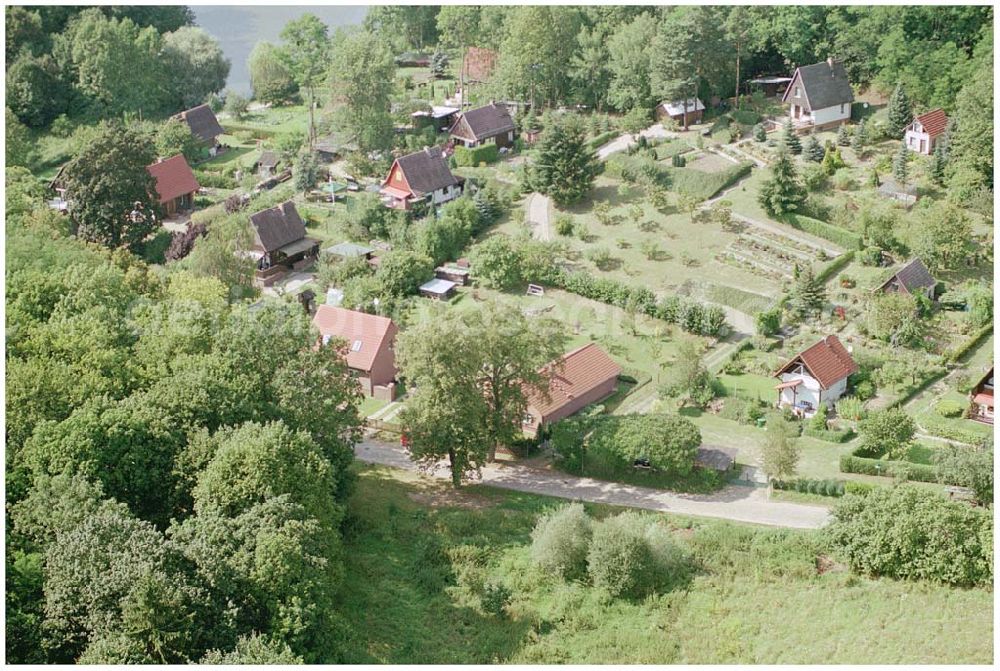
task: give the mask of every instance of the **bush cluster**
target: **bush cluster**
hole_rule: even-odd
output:
[[[823,429],[811,426],[805,426],[803,429],[803,435],[827,442],[836,443],[845,443],[850,441],[857,434],[850,428],[841,430],[831,429]]]
[[[967,407],[960,402],[950,399],[940,401],[936,404],[935,409],[936,412],[943,417],[950,418],[954,418],[961,417]]]
[[[772,483],[775,489],[800,492],[823,496],[836,497],[840,497],[844,495],[846,490],[844,481],[828,479],[824,480],[799,478],[801,479],[783,480],[777,480]]]
[[[561,579],[587,578],[596,587],[604,590],[613,597],[641,597],[667,588],[674,579],[685,570],[686,558],[671,538],[668,530],[653,519],[635,512],[628,512],[599,521],[592,521],[578,502],[564,506],[540,519],[532,533],[531,555],[534,562],[545,571]]]
[[[854,453],[840,456],[839,469],[841,473],[853,473],[867,475],[877,475],[915,481],[935,483],[939,482],[937,471],[933,466],[904,461],[886,460],[858,456]]]
[[[455,145],[453,157],[456,167],[474,167],[483,164],[490,164],[496,162],[499,158],[499,150],[496,144],[491,143],[472,148],[468,148],[461,145]]]

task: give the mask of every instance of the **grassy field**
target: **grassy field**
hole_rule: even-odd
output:
[[[835,559],[825,558],[822,540],[816,532],[795,532],[659,515],[691,558],[692,571],[673,591],[641,600],[610,600],[585,584],[566,584],[541,574],[528,560],[529,533],[539,513],[558,502],[547,498],[470,485],[457,492],[446,484],[382,467],[365,467],[350,505],[345,553],[347,571],[337,606],[342,654],[328,662],[361,663],[969,663],[988,664],[992,659],[992,594],[985,590],[959,590],[928,584],[876,580],[850,575]],[[483,611],[476,586],[483,580],[499,582],[511,590],[512,599],[502,616]],[[598,517],[615,511],[607,507],[587,506]]]

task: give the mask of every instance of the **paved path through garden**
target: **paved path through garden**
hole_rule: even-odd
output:
[[[550,200],[548,197],[538,193],[533,193],[528,197],[527,210],[527,222],[532,226],[532,230],[535,238],[544,241],[551,240],[550,213]]]
[[[598,159],[603,161],[613,154],[625,150],[630,146],[638,142],[631,133],[625,133],[598,148],[596,152]],[[665,130],[662,124],[658,123],[638,133],[648,139],[661,138],[671,138],[678,137],[676,133]]]
[[[734,521],[792,528],[819,528],[829,521],[829,511],[823,507],[768,500],[766,487],[731,486],[710,495],[680,494],[655,489],[602,481],[519,465],[496,463],[483,468],[480,483],[499,488],[574,500],[644,509],[669,513],[728,519]],[[356,457],[361,461],[414,471],[419,469],[399,445],[366,439],[355,447]],[[446,465],[442,464],[428,475],[442,479],[451,479]]]

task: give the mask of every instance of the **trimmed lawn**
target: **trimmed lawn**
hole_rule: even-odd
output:
[[[952,589],[928,583],[875,580],[848,574],[834,556],[832,569],[819,573],[815,567],[823,551],[819,534],[657,514],[697,568],[666,593],[639,600],[603,598],[585,582],[567,583],[542,574],[529,560],[530,533],[538,514],[562,501],[475,485],[459,489],[412,473],[380,467],[359,467],[360,477],[349,506],[345,547],[346,573],[337,606],[339,639],[345,643],[337,663],[732,663],[990,663],[993,653],[993,594],[985,589]],[[511,601],[501,616],[482,609],[480,582],[497,582],[510,589]],[[615,508],[587,504],[590,514],[600,517],[619,511]]]

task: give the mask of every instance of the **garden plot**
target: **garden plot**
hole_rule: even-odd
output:
[[[742,232],[720,253],[714,258],[721,263],[745,269],[756,275],[781,283],[791,278],[796,264],[800,266],[811,265],[820,259],[816,250],[789,238],[766,231],[746,229]]]
[[[687,156],[686,168],[710,174],[721,172],[733,168],[734,162],[714,153],[705,151],[695,156]]]

